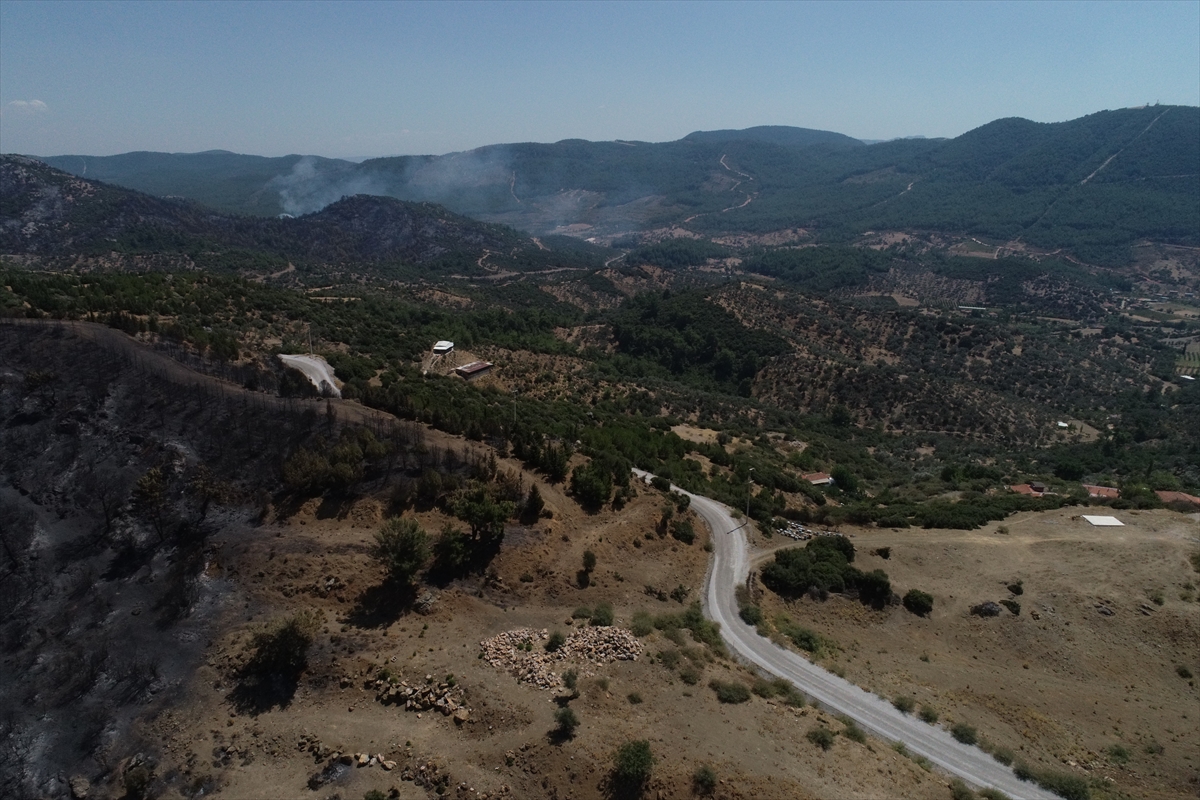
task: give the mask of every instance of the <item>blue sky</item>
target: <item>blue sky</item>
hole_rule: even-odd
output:
[[[955,136],[999,117],[1018,116],[1048,122],[1144,103],[1200,105],[1200,2],[810,3],[447,3],[22,2],[0,0],[0,151],[48,155],[72,153],[102,155],[137,150],[189,152],[216,148],[267,155],[298,153],[343,157],[449,152],[499,142],[587,139],[674,140],[694,130],[777,124],[832,130],[872,140],[906,135]]]

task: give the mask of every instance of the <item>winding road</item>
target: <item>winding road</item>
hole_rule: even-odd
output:
[[[734,588],[746,581],[749,568],[749,549],[744,527],[733,519],[729,508],[713,500],[672,487],[690,498],[691,506],[712,530],[713,555],[703,595],[705,615],[720,624],[722,637],[736,655],[764,671],[789,680],[819,705],[854,719],[863,728],[888,741],[903,742],[909,752],[924,757],[939,768],[979,788],[992,787],[1015,799],[1062,800],[1032,783],[1019,780],[1012,771],[981,750],[958,742],[942,727],[928,724],[896,710],[889,702],[817,666],[796,652],[777,646],[739,618]],[[644,479],[650,474],[636,469],[635,473]]]

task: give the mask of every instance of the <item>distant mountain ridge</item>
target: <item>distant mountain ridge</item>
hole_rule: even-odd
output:
[[[78,177],[21,156],[0,156],[0,253],[44,258],[174,256],[198,266],[260,274],[274,272],[291,264],[303,272],[336,269],[379,275],[461,274],[474,275],[564,266],[593,267],[602,263],[602,252],[570,238],[535,242],[506,227],[463,217],[435,204],[407,202],[388,197],[361,195],[342,198],[311,215],[290,219],[242,216],[219,212],[189,200],[163,198]]]
[[[862,141],[843,134],[826,131],[786,126],[758,126],[750,128],[735,130],[696,131],[684,137],[683,141],[708,142],[751,141],[765,142],[784,146],[803,147],[818,144],[842,145],[852,147],[863,146]]]
[[[996,120],[953,139],[899,139],[867,146],[839,133],[768,125],[737,131],[697,131],[678,141],[662,143],[565,141],[495,145],[442,156],[405,156],[353,162],[296,155],[272,159],[223,153],[169,155],[140,153],[102,158],[68,156],[43,159],[55,167],[155,194],[186,196],[233,213],[265,215],[312,212],[346,195],[369,194],[443,204],[455,212],[541,234],[616,235],[657,227],[682,225],[701,235],[806,228],[824,240],[845,241],[868,230],[924,230],[1022,241],[1048,248],[1064,248],[1084,259],[1117,264],[1128,258],[1130,244],[1143,239],[1200,246],[1200,108],[1153,106],[1102,112],[1062,123],[1039,123],[1017,118]]]

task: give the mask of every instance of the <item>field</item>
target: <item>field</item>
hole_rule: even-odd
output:
[[[843,529],[853,535],[860,569],[884,568],[900,595],[914,587],[934,595],[934,610],[923,619],[897,606],[878,611],[835,595],[825,603],[804,599],[786,606],[768,591],[763,609],[786,614],[838,644],[823,658],[853,681],[890,699],[905,695],[937,711],[943,723],[967,722],[991,745],[1030,763],[1064,767],[1112,786],[1113,796],[1186,797],[1195,795],[1200,722],[1195,681],[1177,671],[1200,672],[1200,603],[1196,602],[1198,575],[1187,560],[1200,546],[1200,516],[1161,511],[1116,512],[1125,528],[1093,528],[1068,508],[1052,512],[1023,513],[973,532]],[[992,619],[971,615],[973,605],[1004,600],[1019,602],[1019,615],[1006,609]],[[873,554],[888,547],[888,559]],[[1008,590],[1019,581],[1021,595]]]

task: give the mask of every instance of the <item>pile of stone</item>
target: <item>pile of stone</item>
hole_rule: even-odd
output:
[[[599,626],[579,629],[569,637],[560,649],[553,654],[559,660],[573,658],[582,659],[595,664],[603,664],[618,660],[633,661],[640,655],[642,646],[639,640],[630,632],[622,628],[611,626]]]
[[[483,657],[491,666],[507,671],[520,681],[544,689],[554,690],[564,686],[561,677],[556,670],[564,660],[582,661],[594,664],[603,664],[618,660],[636,660],[641,652],[641,642],[629,632],[619,627],[600,626],[580,629],[567,638],[563,645],[553,652],[545,652],[545,644],[549,637],[548,631],[523,628],[505,632],[481,642]]]
[[[436,711],[453,718],[456,725],[461,725],[470,719],[470,710],[462,701],[462,688],[448,682],[435,683],[431,675],[425,675],[425,684],[411,685],[406,681],[399,681],[379,679],[373,682],[373,687],[377,693],[376,698],[380,703],[402,705],[406,710],[420,713],[426,711]]]

